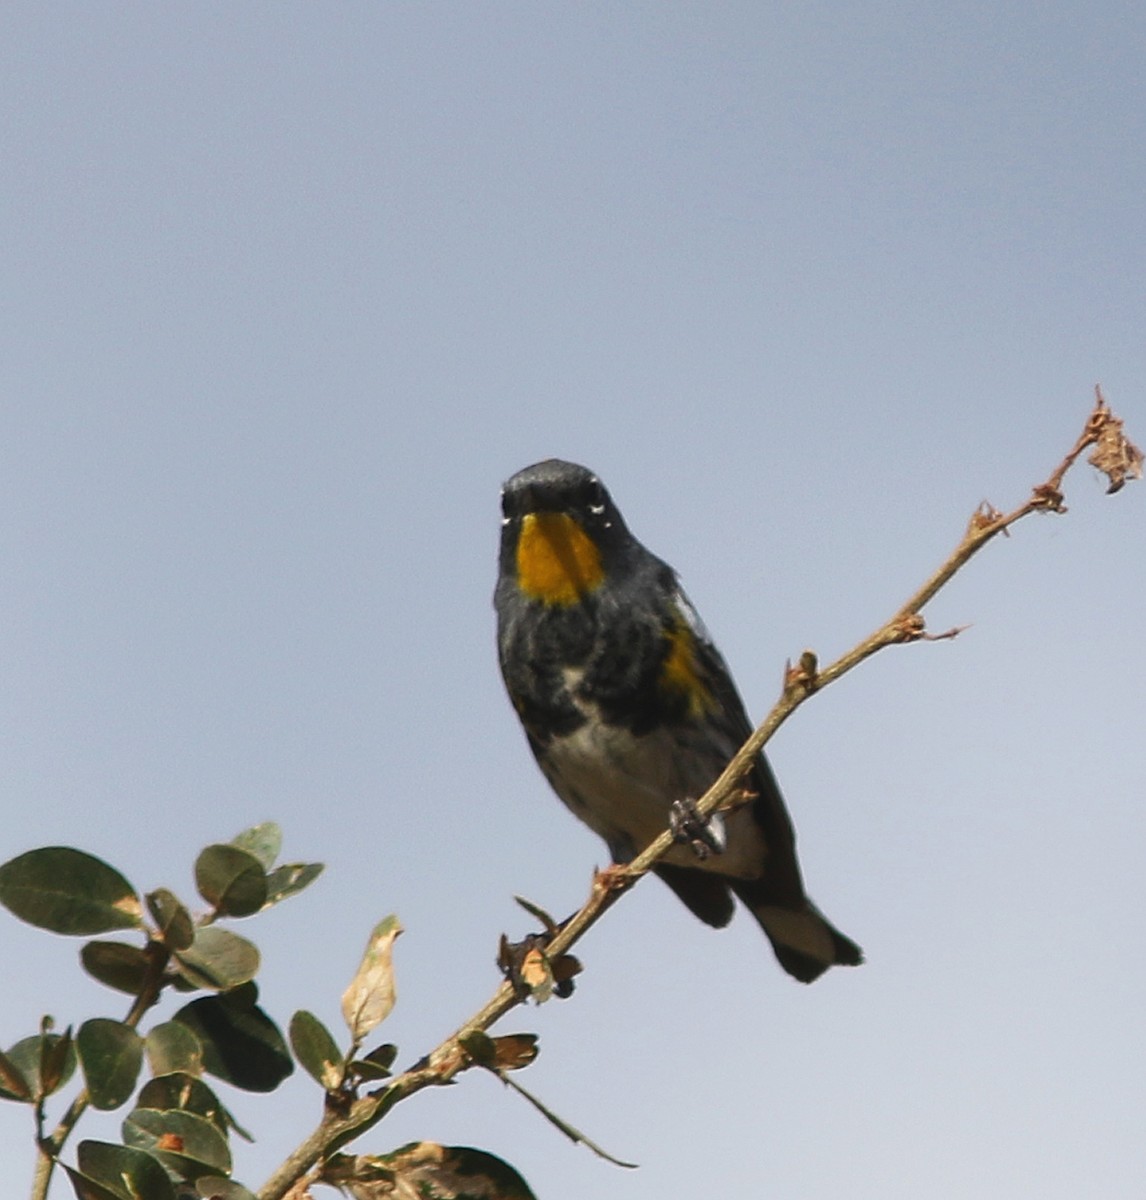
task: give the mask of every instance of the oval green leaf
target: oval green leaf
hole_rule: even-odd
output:
[[[108,1187],[91,1179],[65,1163],[60,1163],[66,1173],[77,1200],[124,1200],[125,1190],[113,1191]]]
[[[231,1157],[225,1136],[213,1122],[194,1113],[178,1109],[165,1110],[136,1108],[124,1120],[122,1132],[126,1144],[154,1155],[169,1171],[181,1179],[193,1181],[204,1175],[230,1174]]]
[[[187,949],[192,943],[195,931],[193,920],[189,911],[169,889],[161,888],[145,895],[146,901],[149,912],[156,925],[164,944],[173,950]]]
[[[201,1177],[196,1183],[197,1195],[205,1200],[258,1200],[257,1196],[237,1182],[219,1177],[209,1177]]]
[[[233,993],[199,998],[175,1013],[175,1018],[193,1031],[203,1045],[204,1067],[207,1072],[241,1089],[256,1092],[271,1092],[293,1072],[293,1061],[281,1033],[271,1020],[254,1002],[257,992],[252,984]]]
[[[76,1064],[75,1046],[69,1031],[66,1035],[38,1034],[22,1039],[9,1049],[4,1056],[8,1067],[24,1079],[24,1089],[5,1086],[1,1089],[7,1098],[38,1100],[50,1094],[66,1083],[74,1072]],[[58,1054],[62,1054],[62,1063],[56,1060]]]
[[[32,1088],[22,1071],[16,1065],[6,1054],[0,1053],[0,1098],[8,1099],[23,1102],[30,1102],[34,1099]]]
[[[77,1149],[78,1172],[70,1168],[66,1169],[80,1200],[105,1200],[108,1196],[118,1200],[175,1200],[174,1186],[159,1161],[144,1151],[126,1146],[88,1140],[80,1143]],[[80,1185],[92,1185],[99,1190],[84,1191]]]
[[[90,1100],[94,1108],[105,1111],[119,1107],[129,1098],[134,1090],[142,1064],[143,1040],[134,1029],[118,1021],[105,1018],[92,1018],[81,1025],[76,1036],[77,1049]]]
[[[321,875],[325,866],[320,863],[294,863],[279,866],[268,874],[268,893],[265,906],[270,906],[302,891]]]
[[[203,1067],[202,1046],[192,1030],[179,1021],[172,1020],[155,1025],[145,1036],[145,1048],[150,1069],[154,1077],[167,1076],[177,1073],[192,1076],[201,1074]]]
[[[327,1091],[335,1091],[343,1080],[343,1057],[333,1037],[325,1025],[309,1011],[301,1010],[293,1015],[289,1028],[290,1044],[299,1062],[310,1075]]]
[[[170,1074],[158,1076],[148,1081],[139,1092],[137,1107],[160,1110],[176,1109],[191,1112],[210,1121],[225,1135],[230,1125],[227,1112],[222,1103],[212,1090],[200,1079],[185,1073],[175,1072]]]
[[[391,1043],[386,1043],[377,1047],[361,1058],[355,1059],[350,1063],[350,1068],[359,1079],[368,1082],[384,1079],[391,1075],[391,1068],[396,1058],[398,1050],[397,1046]]]
[[[135,996],[140,994],[147,978],[149,962],[143,950],[137,946],[128,943],[101,940],[85,943],[80,952],[81,962],[86,972],[98,981],[116,990]]]
[[[230,844],[243,850],[255,857],[267,872],[271,870],[281,850],[282,834],[280,827],[274,822],[266,822],[247,829],[232,839]]]
[[[250,981],[257,973],[260,961],[259,953],[254,944],[238,935],[215,926],[207,926],[197,931],[192,946],[186,950],[177,952],[175,956],[179,971],[186,979],[197,987],[221,991],[229,990]]]
[[[0,865],[0,902],[19,918],[37,927],[68,935],[90,935],[139,926],[143,910],[134,889],[120,873],[98,858],[68,847],[48,847],[30,851]]]
[[[218,844],[206,847],[199,855],[195,865],[195,881],[200,893],[214,908],[219,915],[234,917],[249,916],[261,909],[267,898],[267,875],[259,859],[252,854],[234,845]]]

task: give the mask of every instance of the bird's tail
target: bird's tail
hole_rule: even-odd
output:
[[[751,895],[751,886],[733,887],[749,909],[771,942],[776,958],[787,972],[801,982],[811,983],[833,965],[855,966],[863,962],[863,956],[861,948],[834,927],[808,899],[801,908],[783,907]]]

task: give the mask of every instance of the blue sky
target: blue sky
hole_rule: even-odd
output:
[[[384,1031],[412,1061],[481,1004],[494,987],[497,935],[528,930],[514,892],[561,914],[578,905],[605,850],[547,792],[501,691],[491,639],[499,484],[521,466],[552,454],[587,463],[607,482],[637,535],[678,568],[758,716],[775,697],[784,661],[809,646],[832,658],[886,618],[948,551],[981,500],[1009,508],[1055,465],[1083,425],[1096,381],[1142,443],[1146,256],[1143,248],[1146,16],[1135,4],[299,4],[8,4],[0,20],[3,427],[0,431],[0,782],[5,812],[0,857],[60,841],[104,855],[144,889],[166,884],[189,898],[196,850],[263,819],[283,824],[287,855],[329,864],[312,891],[243,929],[264,949],[263,1002],[283,1025],[301,1007],[338,1026],[338,1000],[375,921],[399,913],[398,1004]],[[806,706],[772,743],[813,897],[867,952],[868,964],[802,989],[783,976],[751,921],[714,934],[650,880],[588,937],[576,998],[511,1016],[501,1028],[539,1031],[543,1055],[521,1080],[639,1172],[623,1172],[570,1145],[489,1078],[414,1099],[359,1147],[379,1151],[421,1137],[500,1152],[549,1200],[733,1193],[803,1198],[1137,1197],[1144,1173],[1142,854],[1143,498],[1133,486],[1112,500],[1085,465],[1068,479],[1068,516],[1027,521],[977,559],[928,612],[933,628],[971,624],[958,641],[891,650]],[[50,1010],[61,1024],[122,1011],[117,996],[79,978],[75,945],[4,920],[0,1042],[10,1046]],[[230,1097],[257,1140],[236,1173],[256,1186],[318,1118],[316,1088],[297,1077],[276,1098]],[[27,1113],[0,1110],[0,1158],[31,1173]]]

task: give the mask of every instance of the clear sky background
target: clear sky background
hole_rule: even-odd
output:
[[[263,1002],[283,1026],[303,1006],[339,1029],[338,1000],[376,919],[399,913],[398,1006],[383,1031],[412,1062],[492,993],[497,935],[530,930],[514,892],[562,915],[580,903],[605,849],[548,794],[501,690],[491,612],[502,480],[551,454],[587,463],[605,479],[637,535],[679,569],[757,716],[775,699],[785,659],[808,647],[834,657],[883,621],[947,553],[981,500],[1010,508],[1051,470],[1082,428],[1097,381],[1143,443],[1146,364],[1146,12],[1140,3],[563,3],[11,3],[0,14],[3,428],[0,432],[0,857],[60,841],[103,855],[139,885],[193,894],[189,867],[199,847],[269,818],[284,825],[287,856],[329,864],[312,891],[239,928],[264,949]],[[809,891],[869,957],[805,989],[783,975],[751,920],[708,931],[655,880],[636,890],[578,950],[587,968],[573,999],[513,1014],[500,1029],[539,1031],[543,1054],[521,1081],[638,1171],[624,1172],[571,1145],[489,1076],[416,1098],[357,1146],[379,1152],[416,1137],[484,1147],[515,1162],[544,1200],[730,1195],[865,1200],[1140,1198],[1146,1176],[1146,945],[1142,768],[1146,488],[1109,498],[1085,465],[1068,479],[1068,516],[1031,519],[991,546],[931,607],[931,627],[972,624],[959,640],[891,650],[803,708],[770,749],[796,821]],[[75,943],[2,918],[0,1043],[10,1046],[50,1010],[60,1024],[125,1012],[123,998],[79,977]],[[258,1145],[240,1152],[237,1176],[256,1187],[319,1117],[318,1089],[300,1072],[273,1098],[227,1093]],[[0,1153],[9,1193],[24,1194],[31,1167],[28,1112],[0,1107]]]

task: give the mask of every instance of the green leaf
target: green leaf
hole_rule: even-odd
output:
[[[172,1020],[155,1025],[146,1035],[145,1048],[150,1069],[154,1076],[166,1076],[176,1073],[198,1076],[203,1070],[203,1057],[202,1046],[193,1031],[179,1021]]]
[[[290,1044],[300,1064],[326,1091],[335,1091],[343,1080],[343,1057],[333,1037],[325,1025],[309,1011],[301,1010],[293,1015],[289,1028]]]
[[[23,1102],[31,1102],[33,1098],[33,1089],[15,1062],[5,1054],[0,1053],[0,1097]]]
[[[120,1145],[87,1140],[80,1143],[77,1149],[78,1171],[65,1167],[79,1200],[175,1200],[175,1189],[166,1172],[156,1158],[141,1150]]]
[[[64,934],[90,935],[139,926],[142,914],[141,904],[133,888],[119,872],[98,858],[68,847],[50,847],[30,851],[0,865],[0,902],[19,918],[37,927]]]
[[[493,1040],[489,1035],[480,1030],[471,1030],[459,1036],[458,1041],[461,1046],[478,1065],[492,1068],[496,1057],[496,1051]]]
[[[134,1029],[118,1021],[105,1018],[92,1018],[81,1025],[76,1036],[77,1049],[91,1103],[98,1110],[111,1110],[123,1104],[133,1093],[142,1063],[143,1040]]]
[[[256,856],[234,845],[219,844],[209,846],[200,853],[195,865],[195,881],[200,893],[214,908],[219,915],[234,917],[248,916],[260,910],[266,901],[268,892],[267,876],[262,864]]]
[[[211,1121],[222,1131],[226,1132],[227,1124],[222,1103],[214,1093],[201,1079],[184,1072],[173,1072],[168,1074],[158,1075],[145,1083],[138,1096],[137,1107],[158,1110],[176,1109],[188,1111]]]
[[[124,1200],[125,1193],[123,1189],[115,1191],[85,1176],[77,1170],[61,1162],[61,1166],[66,1173],[78,1200]]]
[[[254,944],[238,935],[215,926],[207,926],[196,931],[194,942],[189,949],[177,952],[175,956],[180,973],[195,986],[214,990],[225,991],[249,982],[257,973],[260,961],[259,953]]]
[[[149,961],[143,950],[137,946],[124,942],[99,940],[86,943],[80,950],[81,962],[86,972],[98,981],[114,989],[134,996],[139,995],[143,988],[148,974]]]
[[[53,1094],[75,1070],[75,1050],[71,1026],[60,1037],[54,1037],[49,1034],[51,1018],[45,1017],[42,1023],[40,1066],[40,1078],[43,1095]]]
[[[156,1077],[146,1083],[140,1091],[137,1101],[137,1107],[165,1110],[170,1109],[179,1109],[194,1113],[210,1121],[226,1136],[233,1131],[248,1142],[253,1142],[251,1135],[240,1125],[214,1092],[200,1079],[184,1073],[175,1072],[170,1074]]]
[[[391,914],[378,923],[373,930],[357,972],[342,997],[342,1012],[356,1047],[392,1011],[396,997],[392,960],[393,943],[402,931],[398,918]]]
[[[177,1178],[193,1181],[203,1175],[229,1175],[231,1168],[231,1157],[225,1136],[210,1120],[188,1111],[177,1109],[164,1110],[136,1108],[124,1120],[122,1131],[125,1144],[151,1153]]]
[[[256,1195],[240,1184],[224,1178],[207,1176],[199,1179],[196,1184],[198,1196],[206,1200],[258,1200]]]
[[[268,894],[264,907],[268,907],[302,891],[322,874],[324,867],[321,863],[294,863],[279,866],[268,874]]]
[[[382,1156],[337,1154],[328,1161],[323,1171],[323,1181],[359,1197],[400,1195],[421,1197],[425,1200],[536,1200],[535,1196],[519,1173],[502,1160],[486,1152],[466,1147],[448,1147],[429,1142],[416,1142]]]
[[[397,1046],[390,1043],[384,1043],[360,1058],[354,1059],[350,1064],[351,1070],[363,1081],[377,1081],[388,1077],[392,1074],[390,1069],[397,1056]]]
[[[180,1110],[192,1113],[209,1121],[225,1136],[231,1128],[235,1127],[225,1107],[213,1091],[200,1079],[185,1073],[175,1072],[167,1075],[158,1076],[148,1081],[140,1091],[137,1100],[137,1107],[158,1110]]]
[[[265,870],[269,872],[273,866],[281,850],[282,834],[280,827],[275,822],[266,822],[247,829],[232,839],[231,844],[250,854],[257,859]]]
[[[145,899],[150,914],[155,923],[165,945],[175,951],[187,949],[192,943],[195,932],[194,922],[189,911],[169,889],[161,888],[146,895]]]
[[[252,983],[232,992],[197,999],[175,1013],[175,1019],[186,1025],[196,1034],[203,1046],[205,1071],[241,1089],[256,1092],[270,1092],[293,1072],[293,1061],[282,1035],[272,1021],[256,1004],[257,990]]]
[[[74,1072],[76,1063],[75,1048],[69,1033],[64,1035],[38,1034],[22,1039],[7,1051],[5,1057],[7,1064],[22,1077],[32,1100],[37,1100],[52,1093],[67,1082]],[[53,1054],[61,1042],[65,1043],[62,1066],[56,1066],[53,1061]],[[7,1098],[25,1100],[25,1096],[16,1094],[17,1090],[4,1087]],[[42,1069],[46,1063],[49,1067],[49,1078],[42,1077]]]

